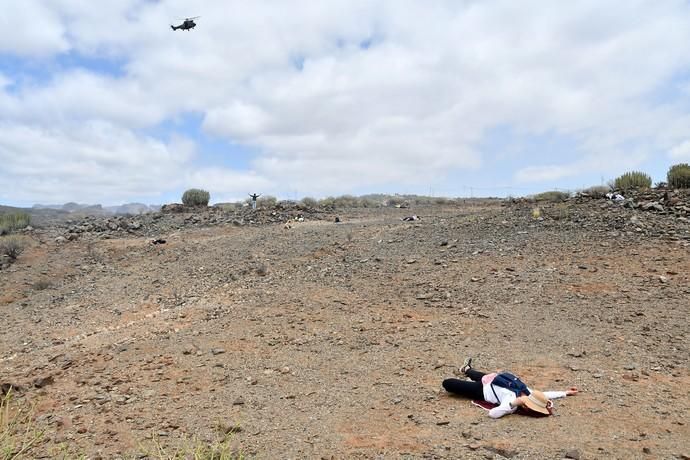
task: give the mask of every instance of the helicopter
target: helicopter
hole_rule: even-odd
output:
[[[196,27],[196,23],[193,21],[201,16],[197,16],[197,17],[188,18],[184,19],[183,23],[181,25],[177,26],[171,25],[172,30],[175,31],[179,29],[183,30],[188,31]]]

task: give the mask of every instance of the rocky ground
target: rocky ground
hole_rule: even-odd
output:
[[[321,212],[294,209],[222,211],[174,210],[133,218],[89,219],[39,227],[25,233],[31,245],[12,265],[6,261],[0,271],[0,383],[18,388],[14,404],[34,407],[34,420],[46,434],[26,457],[155,458],[156,445],[167,449],[196,439],[212,443],[231,430],[231,447],[249,458],[621,458],[690,458],[690,373],[688,367],[690,232],[684,195],[618,202],[581,196],[562,203],[472,201],[454,206]],[[443,392],[440,381],[454,375],[465,356],[474,355],[477,368],[513,370],[535,387],[555,390],[577,385],[582,394],[557,401],[557,417],[538,419],[515,415],[492,421],[483,410]],[[400,219],[414,213],[422,220],[407,222]]]

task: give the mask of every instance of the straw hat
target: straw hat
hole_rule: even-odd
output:
[[[543,392],[536,390],[532,390],[530,394],[523,398],[524,404],[527,408],[533,411],[546,415],[551,415],[553,406],[552,402],[547,398]]]

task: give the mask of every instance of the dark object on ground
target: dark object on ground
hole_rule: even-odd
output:
[[[4,396],[10,393],[10,392],[17,393],[21,391],[21,387],[17,385],[10,383],[3,383],[1,384],[0,385],[0,396]]]
[[[33,383],[34,387],[38,388],[42,388],[53,383],[54,383],[54,379],[52,375],[47,375],[49,376],[42,377],[35,379]]]
[[[334,221],[336,222],[334,223],[340,223],[341,221],[341,219],[337,216],[336,216]]]
[[[158,238],[160,239],[155,239],[151,241],[151,244],[157,245],[158,244],[165,244],[167,240],[163,239]]]
[[[421,219],[416,215],[412,215],[412,216],[405,217],[400,220],[407,221],[416,221]]]

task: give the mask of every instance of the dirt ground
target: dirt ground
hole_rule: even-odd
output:
[[[591,228],[584,222],[535,221],[527,210],[495,204],[348,211],[337,225],[331,216],[285,225],[185,227],[161,236],[167,243],[156,245],[142,236],[59,243],[35,233],[31,247],[8,269],[0,271],[0,382],[22,387],[15,402],[35,406],[35,419],[46,435],[27,458],[50,458],[83,454],[90,458],[144,458],[154,445],[175,446],[190,436],[211,442],[233,427],[232,445],[247,458],[515,458],[664,458],[690,458],[690,374],[689,369],[690,239],[655,237]],[[495,421],[468,401],[447,395],[440,385],[443,379],[454,376],[466,355],[475,357],[475,368],[510,369],[536,388],[554,390],[577,386],[582,394],[556,401],[556,416],[542,419],[513,415]],[[419,214],[419,222],[403,222],[401,216]]]

